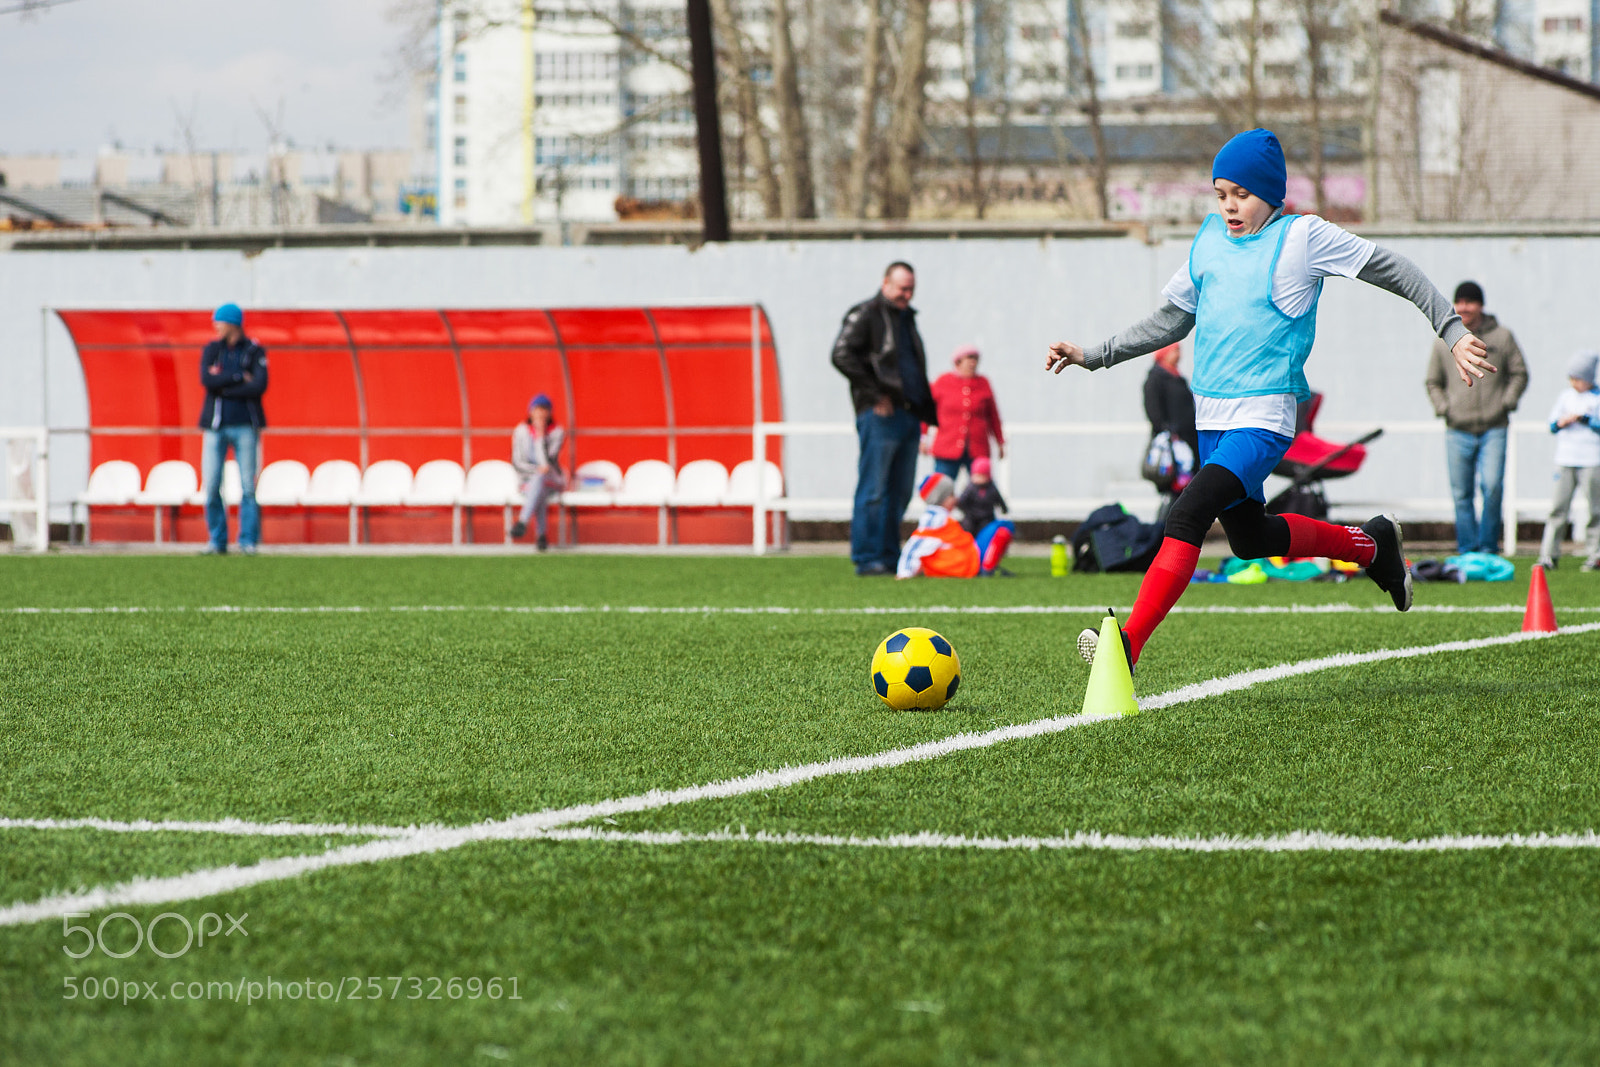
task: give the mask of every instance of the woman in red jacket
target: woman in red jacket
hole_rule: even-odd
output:
[[[938,424],[930,446],[925,440],[929,427],[924,426],[925,439],[924,452],[932,452],[936,470],[954,480],[963,467],[970,469],[971,459],[990,457],[990,437],[994,437],[998,458],[1004,458],[1004,442],[1001,421],[989,381],[976,373],[979,360],[979,350],[972,346],[964,346],[953,355],[954,371],[943,375],[932,383],[931,392],[938,411]]]

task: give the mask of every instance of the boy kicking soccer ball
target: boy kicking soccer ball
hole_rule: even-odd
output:
[[[1121,636],[1130,667],[1137,661],[1147,641],[1187,587],[1197,565],[1202,541],[1214,520],[1220,520],[1234,555],[1247,560],[1277,555],[1327,557],[1360,565],[1402,612],[1410,609],[1412,593],[1398,521],[1384,514],[1353,528],[1293,515],[1267,515],[1263,485],[1291,443],[1295,431],[1297,402],[1311,396],[1302,369],[1314,343],[1316,306],[1325,276],[1351,277],[1406,297],[1428,317],[1437,335],[1448,344],[1464,383],[1496,370],[1486,359],[1486,346],[1466,329],[1449,300],[1408,260],[1317,217],[1284,215],[1286,168],[1281,146],[1273,132],[1258,128],[1235,136],[1216,155],[1212,171],[1219,211],[1207,217],[1193,241],[1188,261],[1162,290],[1168,302],[1153,315],[1088,351],[1068,341],[1052,345],[1046,368],[1056,373],[1073,364],[1093,371],[1166,347],[1195,331],[1193,376],[1200,468],[1167,514],[1164,541],[1144,580]],[[1086,629],[1077,641],[1080,653],[1092,663],[1099,632]]]

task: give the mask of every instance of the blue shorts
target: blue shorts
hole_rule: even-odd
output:
[[[1222,431],[1198,430],[1199,465],[1216,464],[1233,473],[1245,487],[1246,497],[1265,504],[1264,481],[1274,470],[1292,443],[1292,438],[1257,428],[1240,428]],[[1233,501],[1229,508],[1243,501]]]

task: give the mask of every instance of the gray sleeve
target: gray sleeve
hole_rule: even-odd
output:
[[[1411,260],[1380,246],[1375,246],[1371,256],[1357,276],[1359,280],[1387,290],[1410,301],[1428,317],[1436,333],[1449,348],[1469,332],[1455,312],[1451,303]]]
[[[1141,355],[1156,351],[1181,340],[1191,332],[1195,323],[1195,315],[1169,302],[1149,317],[1118,333],[1096,347],[1085,350],[1085,368],[1089,370],[1102,369]]]

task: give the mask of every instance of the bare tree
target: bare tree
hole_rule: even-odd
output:
[[[790,219],[816,217],[815,194],[811,168],[809,132],[800,92],[787,0],[772,0],[771,51],[776,110],[778,120],[780,172],[779,183],[783,217]]]
[[[759,103],[752,74],[752,63],[748,42],[730,0],[711,0],[714,21],[719,31],[719,42],[730,70],[723,82],[731,83],[741,124],[744,145],[750,156],[757,190],[765,215],[770,218],[779,217],[783,211],[767,131],[761,119]]]
[[[1070,4],[1071,22],[1069,28],[1078,69],[1075,80],[1086,90],[1087,100],[1083,108],[1088,119],[1094,151],[1094,157],[1091,165],[1099,218],[1103,220],[1110,218],[1109,185],[1109,164],[1103,126],[1097,73],[1083,9],[1085,0],[1075,0]]]
[[[903,20],[899,43],[899,57],[892,95],[888,147],[888,161],[883,200],[884,218],[908,218],[915,189],[916,168],[920,158],[924,134],[923,119],[926,104],[927,52],[929,29],[929,0],[904,0]]]
[[[861,75],[861,97],[854,127],[854,150],[851,157],[846,198],[846,208],[851,216],[858,219],[866,218],[867,196],[867,180],[876,138],[882,39],[882,0],[866,0],[866,21],[864,30]]]

